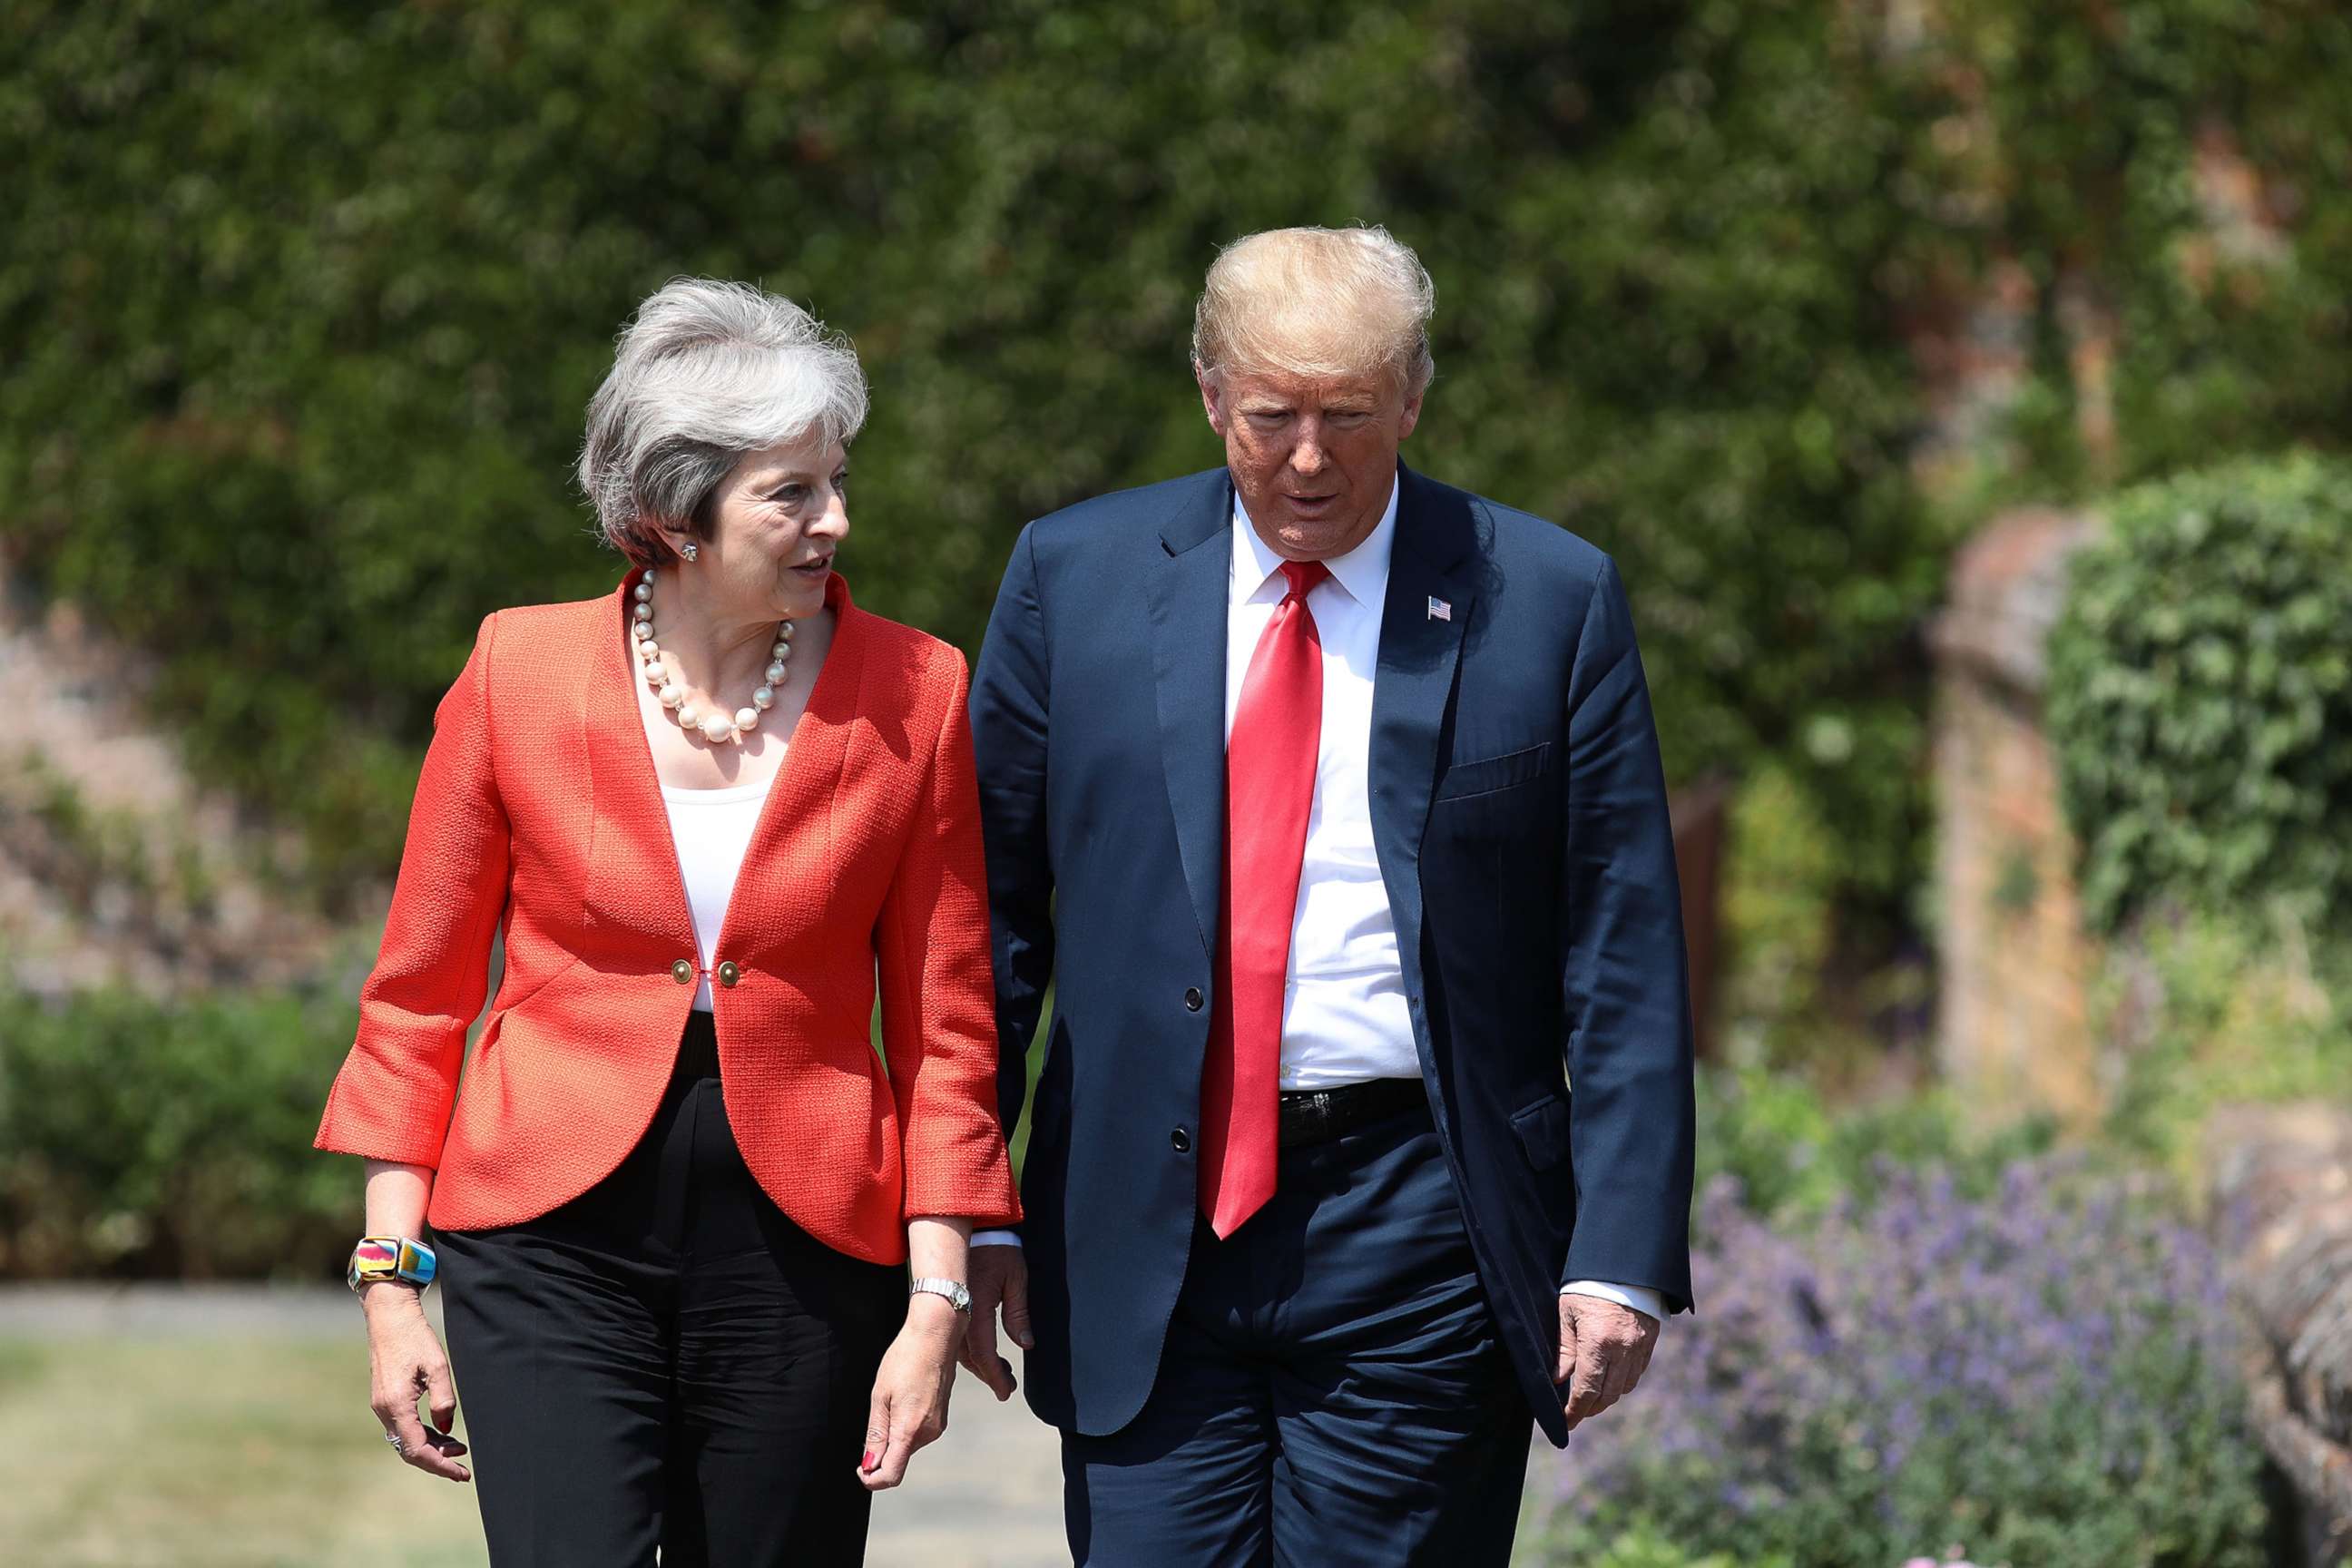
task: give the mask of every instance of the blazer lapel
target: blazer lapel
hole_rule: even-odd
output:
[[[585,740],[590,763],[594,819],[593,879],[604,891],[589,900],[592,921],[601,914],[683,955],[698,951],[677,857],[636,698],[635,662],[625,647],[601,647],[587,682]],[[735,910],[791,908],[768,889],[743,896],[768,868],[789,865],[814,921],[830,889],[808,880],[811,868],[830,865],[822,845],[857,715],[866,665],[863,614],[853,606],[845,581],[836,574],[828,585],[827,601],[838,616],[833,642],[746,848],[734,897],[714,948],[719,957],[737,956],[749,947],[738,927]],[[637,573],[630,573],[613,599],[608,631],[616,641],[625,626]],[[783,857],[791,841],[812,833],[820,840],[819,853]]]
[[[738,930],[740,920],[792,910],[811,927],[819,920],[832,889],[831,810],[842,795],[852,738],[864,708],[863,689],[866,669],[866,613],[855,608],[845,579],[836,571],[827,580],[825,604],[836,612],[833,639],[748,842],[715,952],[739,958],[751,946]],[[742,895],[761,879],[774,873],[788,878],[785,887],[759,887],[749,898]],[[815,852],[787,853],[787,847],[806,835],[816,835]],[[783,940],[790,929],[763,931],[759,946]]]
[[[694,950],[694,933],[668,821],[637,705],[635,660],[624,642],[637,571],[625,574],[601,630],[587,684],[585,741],[590,765],[593,823],[592,877],[604,892],[588,900],[589,921],[603,917],[658,942],[664,951],[684,954]]]
[[[1389,897],[1410,995],[1421,994],[1422,899],[1418,862],[1439,760],[1438,752],[1465,631],[1475,611],[1475,584],[1465,569],[1476,537],[1465,498],[1430,483],[1400,464],[1399,511],[1376,667],[1369,770],[1371,784],[1370,810],[1376,849]]]
[[[1225,785],[1224,703],[1227,612],[1232,566],[1230,531],[1233,506],[1230,479],[1223,469],[1202,476],[1197,492],[1180,504],[1162,525],[1160,539],[1167,558],[1156,563],[1150,589],[1157,710],[1166,777],[1181,859],[1205,950],[1213,951],[1219,921]]]

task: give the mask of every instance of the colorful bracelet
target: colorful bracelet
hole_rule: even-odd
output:
[[[437,1260],[432,1248],[420,1241],[401,1237],[369,1237],[360,1239],[351,1257],[346,1282],[357,1292],[370,1283],[382,1280],[396,1280],[416,1286],[420,1292],[431,1283],[436,1273]]]

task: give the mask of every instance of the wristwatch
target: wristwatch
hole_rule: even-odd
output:
[[[386,1280],[395,1280],[415,1286],[421,1293],[436,1277],[437,1262],[434,1249],[421,1241],[399,1237],[370,1237],[362,1238],[351,1255],[346,1281],[354,1292],[362,1291],[368,1284]]]
[[[961,1282],[938,1278],[915,1278],[910,1281],[909,1295],[932,1294],[945,1299],[955,1311],[967,1316],[971,1310],[971,1296],[968,1288]]]

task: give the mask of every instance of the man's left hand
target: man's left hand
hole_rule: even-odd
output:
[[[997,1321],[1001,1304],[1005,1336],[1027,1352],[1035,1346],[1029,1321],[1027,1278],[1024,1254],[1019,1246],[985,1243],[971,1247],[969,1267],[971,1313],[961,1363],[990,1387],[1001,1404],[1013,1396],[1016,1384],[1011,1363],[998,1352]]]
[[[1633,1389],[1646,1369],[1657,1340],[1660,1326],[1654,1318],[1608,1300],[1578,1294],[1563,1294],[1560,1299],[1561,1324],[1555,1383],[1565,1387],[1564,1409],[1571,1430],[1586,1418],[1600,1414]]]

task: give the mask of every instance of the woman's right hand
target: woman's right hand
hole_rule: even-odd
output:
[[[470,1480],[470,1470],[457,1458],[468,1452],[465,1444],[448,1435],[457,1409],[447,1358],[425,1313],[419,1291],[405,1284],[388,1281],[367,1285],[362,1298],[370,1346],[372,1367],[372,1406],[387,1436],[398,1439],[397,1452],[411,1466],[457,1483]],[[434,1431],[418,1421],[419,1396],[428,1398]]]

